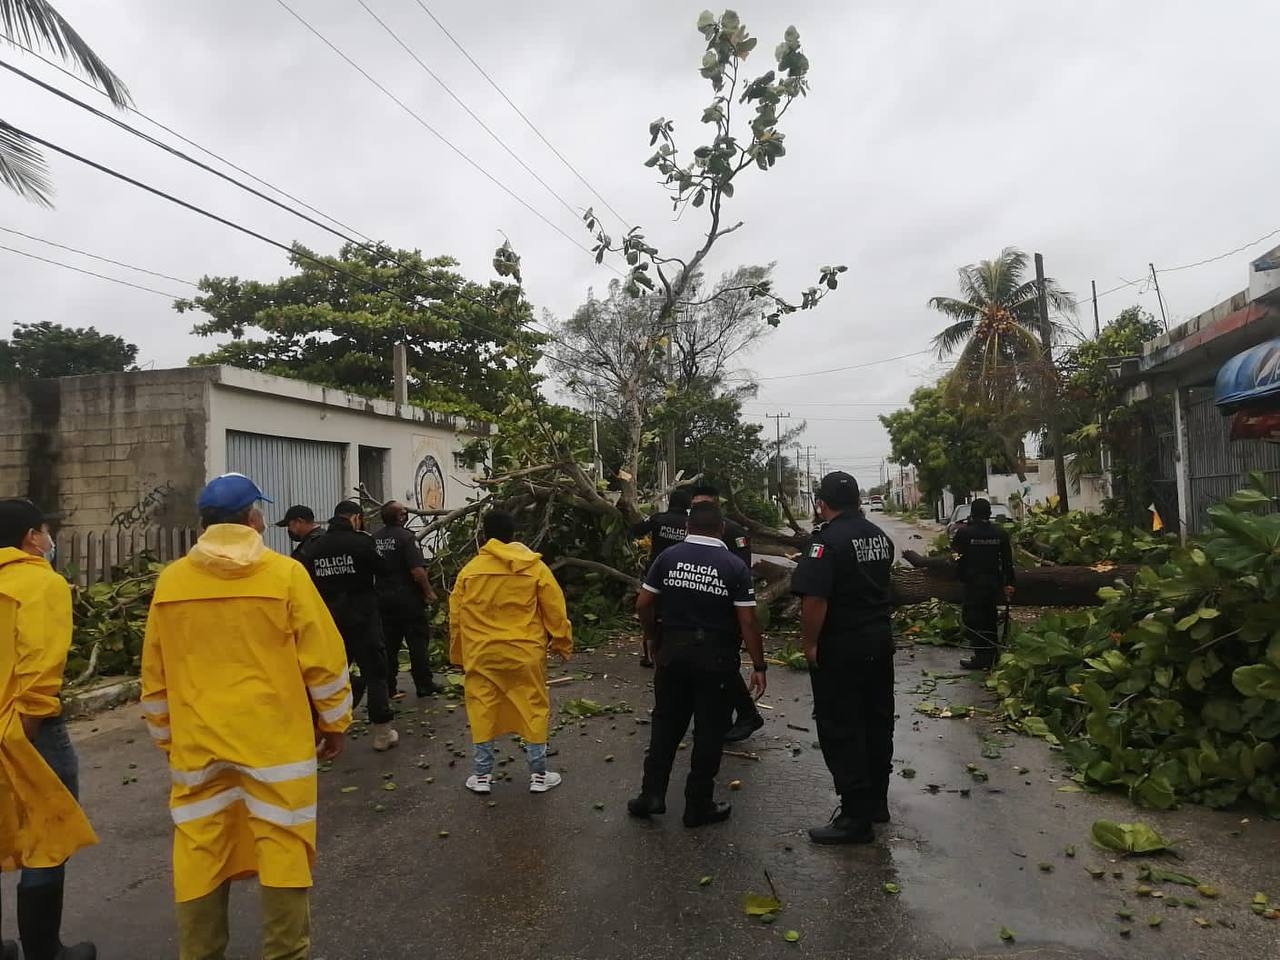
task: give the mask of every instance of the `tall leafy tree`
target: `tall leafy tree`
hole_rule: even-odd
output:
[[[407,344],[411,402],[443,412],[486,417],[501,410],[513,392],[527,386],[513,359],[515,344],[534,349],[540,338],[524,329],[531,311],[516,285],[496,281],[485,285],[468,281],[454,270],[458,262],[447,256],[426,259],[418,252],[346,244],[337,255],[321,257],[297,244],[290,260],[296,273],[274,282],[249,281],[234,277],[204,277],[199,285],[204,294],[174,304],[180,313],[199,309],[210,316],[193,328],[202,336],[230,335],[231,341],[191,360],[198,364],[223,363],[319,383],[378,398],[392,395],[392,350],[397,342]]]
[[[71,328],[49,322],[17,323],[9,340],[0,339],[0,381],[122,372],[132,368],[137,359],[138,347],[114,335],[100,333],[94,328]]]
[[[76,31],[47,0],[0,0],[0,22],[5,34],[28,47],[47,49],[80,71],[106,94],[117,107],[127,107],[132,101],[125,85]],[[43,206],[52,206],[53,186],[42,156],[36,144],[8,124],[0,117],[0,182],[25,198]]]

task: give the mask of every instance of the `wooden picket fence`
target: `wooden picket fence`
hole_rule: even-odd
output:
[[[139,567],[148,562],[166,563],[184,556],[199,537],[194,528],[140,527],[133,529],[114,528],[110,530],[58,534],[57,566],[83,587],[98,583],[111,583],[120,577],[139,572]]]

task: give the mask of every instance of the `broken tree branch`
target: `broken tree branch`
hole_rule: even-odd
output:
[[[565,567],[573,567],[587,570],[611,577],[626,583],[635,589],[639,589],[641,585],[641,579],[600,562],[571,557],[560,557],[550,565],[550,569],[554,572]]]

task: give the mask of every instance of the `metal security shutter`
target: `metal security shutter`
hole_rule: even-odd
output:
[[[332,509],[347,493],[344,488],[346,445],[263,435],[228,430],[227,437],[227,471],[241,473],[253,479],[262,491],[274,501],[274,506],[266,507],[268,526],[265,539],[269,547],[288,554],[292,546],[285,531],[271,525],[294,503],[311,507],[321,522],[328,518]]]

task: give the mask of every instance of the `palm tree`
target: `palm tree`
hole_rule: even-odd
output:
[[[1035,426],[1037,420],[1052,419],[1058,380],[1041,336],[1039,302],[1040,285],[1034,277],[1028,278],[1028,255],[1009,246],[995,260],[985,260],[959,269],[960,297],[938,296],[930,299],[927,304],[953,321],[932,340],[941,360],[959,352],[954,369],[947,379],[947,391],[953,403],[974,405],[1000,424],[1006,447],[1015,463],[1022,460],[1018,453],[1021,438]],[[1074,313],[1075,301],[1050,278],[1044,280],[1044,293],[1051,312],[1060,315]],[[1051,320],[1051,339],[1056,339],[1063,326]]]
[[[107,95],[115,106],[122,108],[129,106],[132,100],[126,86],[47,0],[0,0],[0,25],[3,29],[3,38],[16,47],[29,48],[40,47],[49,50],[82,72]],[[52,207],[53,186],[42,156],[34,143],[0,118],[0,182],[28,200],[47,207]]]

